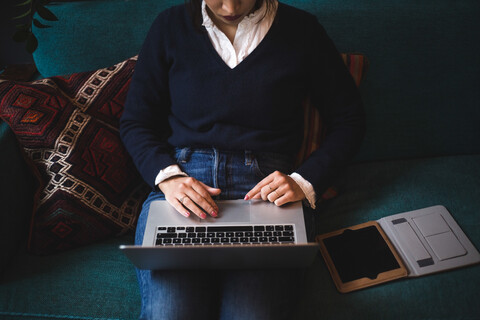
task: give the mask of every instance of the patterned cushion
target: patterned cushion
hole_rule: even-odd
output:
[[[135,57],[111,67],[91,72],[79,73],[64,77],[54,77],[28,83],[19,83],[11,81],[0,82],[0,115],[9,125],[15,134],[38,181],[36,192],[28,246],[31,253],[46,254],[75,247],[124,233],[134,228],[137,216],[148,191],[121,142],[118,132],[118,122],[136,61]]]
[[[325,136],[325,128],[323,127],[319,113],[316,108],[312,106],[308,98],[304,103],[304,138],[302,146],[297,156],[297,164],[301,163],[315,150],[319,148]],[[341,55],[344,62],[351,74],[357,86],[359,86],[368,68],[368,60],[363,54],[352,54],[342,53]],[[325,200],[333,198],[337,195],[337,191],[335,187],[330,187],[320,198],[320,200]]]

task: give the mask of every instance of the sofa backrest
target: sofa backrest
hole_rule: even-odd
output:
[[[478,56],[480,49],[480,24],[478,20],[480,5],[479,0],[467,0],[456,2],[445,0],[429,1],[407,0],[285,0],[284,2],[306,10],[316,15],[341,52],[359,52],[367,55],[371,66],[361,87],[367,114],[367,135],[356,161],[363,161],[480,153],[480,126],[477,122],[480,117],[480,60]],[[159,12],[184,0],[102,0],[54,4],[49,7],[60,20],[52,23],[52,29],[33,29],[39,40],[39,46],[33,57],[42,76],[66,74],[109,66],[137,54],[150,25]]]

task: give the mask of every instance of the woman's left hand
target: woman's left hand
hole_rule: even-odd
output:
[[[262,180],[252,189],[245,195],[245,200],[254,199],[262,199],[265,201],[269,201],[278,206],[291,202],[293,202],[305,199],[305,194],[297,183],[289,176],[278,171],[275,171]]]

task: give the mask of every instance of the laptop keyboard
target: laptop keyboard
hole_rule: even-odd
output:
[[[188,246],[192,245],[196,246],[215,245],[241,245],[264,244],[276,244],[295,243],[294,225],[286,224],[278,225],[266,224],[264,225],[253,225],[197,226],[161,226],[157,227],[157,231],[155,245],[160,246]]]

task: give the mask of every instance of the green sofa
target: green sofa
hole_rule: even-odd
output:
[[[361,151],[338,182],[339,194],[336,198],[321,203],[318,212],[318,232],[323,233],[402,212],[440,204],[446,207],[476,247],[480,248],[480,92],[480,21],[480,2],[476,0],[451,1],[385,0],[289,0],[285,2],[315,13],[341,51],[365,53],[371,64],[360,89],[365,102],[368,130]],[[0,126],[0,280],[0,319],[136,319],[139,313],[140,301],[134,268],[118,249],[118,245],[133,242],[133,233],[61,253],[37,257],[26,252],[26,241],[31,213],[34,179],[23,159],[13,134],[5,123],[1,121]],[[338,293],[320,254],[308,272],[308,283],[296,319],[480,319],[480,265],[472,266],[428,276],[401,280],[347,294]],[[66,74],[109,66],[137,54],[149,26],[159,11],[181,1],[161,0],[101,0],[52,4],[49,8],[60,18],[48,29],[34,29],[40,43],[34,58],[41,77]]]

